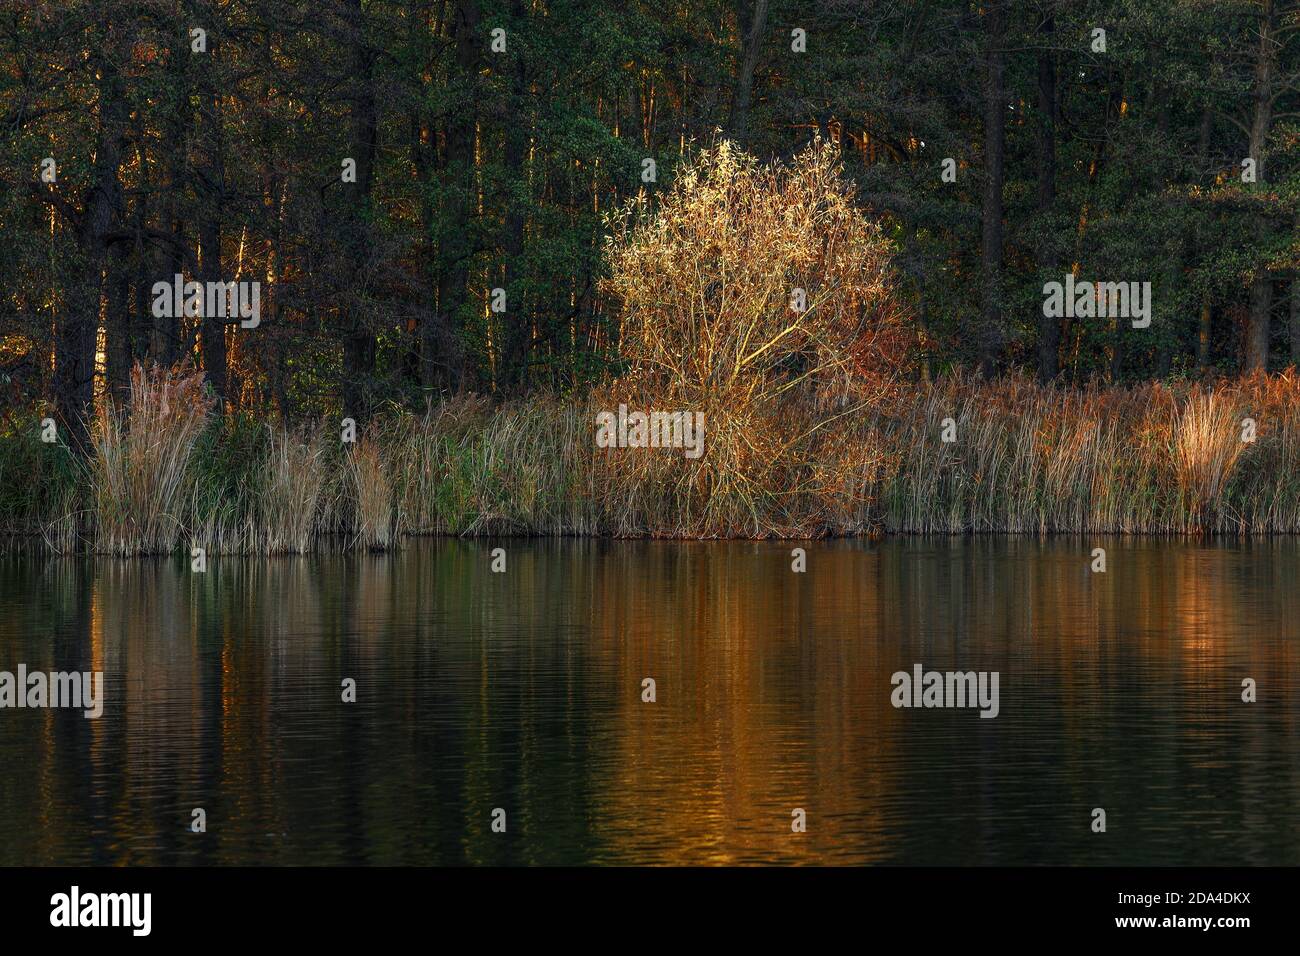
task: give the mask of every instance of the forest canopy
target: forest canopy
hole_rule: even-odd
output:
[[[617,303],[608,293],[607,237],[629,200],[660,201],[691,157],[724,141],[764,162],[790,161],[818,141],[834,148],[862,215],[888,239],[917,380],[964,368],[991,378],[1022,369],[1045,382],[1114,384],[1284,368],[1300,355],[1300,298],[1295,280],[1300,86],[1300,7],[1281,0],[905,0],[898,2],[743,0],[606,4],[577,0],[3,0],[0,4],[0,273],[0,395],[7,430],[32,430],[49,410],[72,446],[84,446],[96,403],[128,396],[134,364],[192,365],[223,411],[297,422],[328,412],[365,420],[387,402],[418,410],[451,394],[481,393],[499,399],[578,389],[627,369]],[[1150,324],[1043,314],[1043,285],[1069,274],[1083,281],[1150,282]],[[259,322],[154,309],[156,283],[257,283]]]

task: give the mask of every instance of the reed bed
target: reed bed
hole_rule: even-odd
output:
[[[302,553],[333,539],[360,549],[390,549],[408,535],[563,535],[784,538],[891,533],[1137,533],[1162,535],[1300,533],[1300,385],[1292,373],[1237,382],[1075,389],[1045,388],[1016,375],[990,384],[952,375],[913,393],[832,413],[796,399],[767,406],[716,401],[706,406],[704,454],[692,460],[679,449],[597,447],[595,414],[619,404],[655,405],[654,397],[615,383],[584,396],[499,404],[474,396],[444,402],[420,414],[388,408],[351,444],[343,444],[332,422],[296,430],[220,419],[192,375],[162,371],[133,376],[131,406],[106,408],[92,430],[94,450],[75,480],[60,480],[54,493],[8,488],[9,500],[22,502],[1,519],[9,532],[37,535],[54,551],[82,549],[118,554],[172,552],[199,545],[213,552]],[[34,481],[65,472],[48,463]]]
[[[358,546],[370,550],[386,550],[392,545],[395,535],[393,482],[385,465],[381,449],[373,437],[366,435],[353,445],[348,458],[355,509],[355,535]]]
[[[321,428],[295,432],[267,427],[268,443],[257,499],[257,526],[250,531],[257,536],[260,551],[267,553],[305,553],[310,547],[318,522],[318,515],[327,487],[327,474],[324,466],[326,454]]]
[[[182,533],[186,475],[189,462],[213,401],[204,393],[202,374],[177,370],[156,370],[150,374],[138,365],[131,375],[129,403],[124,410],[111,401],[104,402],[91,430],[93,452],[88,460],[90,494],[95,514],[95,550],[123,555],[171,551],[179,544]]]

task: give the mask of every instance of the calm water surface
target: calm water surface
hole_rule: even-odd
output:
[[[71,711],[0,710],[0,864],[543,864],[547,863],[1300,864],[1300,544],[1293,540],[1226,542],[997,538],[808,543],[808,573],[791,573],[789,544],[501,540],[416,542],[394,556],[331,554],[297,558],[210,558],[207,574],[190,574],[187,561],[0,557],[0,669],[103,670],[108,701],[99,721]],[[918,663],[927,669],[1000,671],[1000,716],[981,720],[976,710],[893,709],[890,675]],[[1089,573],[1090,550],[1107,546],[1108,573]],[[507,547],[507,573],[490,573],[490,548]],[[791,808],[807,810],[808,833],[790,833]],[[1106,808],[1108,832],[1091,833],[1091,808]],[[190,833],[192,808],[206,809],[208,833]],[[1242,678],[1258,681],[1258,703],[1241,702]],[[658,702],[641,702],[642,678],[656,678]],[[492,808],[506,808],[508,832],[491,832]],[[357,680],[358,703],[341,702],[341,680]]]

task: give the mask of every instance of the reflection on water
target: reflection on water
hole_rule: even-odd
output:
[[[205,575],[180,560],[0,558],[0,669],[103,669],[108,702],[98,722],[69,711],[0,710],[0,864],[854,863],[1300,864],[1300,723],[1297,714],[1300,542],[1285,540],[1201,544],[1140,540],[976,538],[809,543],[807,574],[791,573],[789,544],[572,541],[427,541],[392,556],[331,555],[279,559],[211,558]],[[894,710],[889,675],[919,662],[927,668],[1000,671],[1001,716],[989,721],[973,710]],[[1109,572],[1089,574],[1090,549],[1106,544]],[[490,573],[490,548],[508,548],[508,573]],[[1090,832],[1092,807],[1107,809],[1108,833]],[[791,834],[791,809],[807,810],[808,833]],[[190,833],[192,808],[206,809],[208,833]],[[1242,678],[1258,681],[1258,703],[1241,703]],[[355,677],[359,702],[342,704],[340,682]],[[641,680],[656,678],[658,702],[641,702]],[[508,832],[492,833],[492,808],[506,808]]]

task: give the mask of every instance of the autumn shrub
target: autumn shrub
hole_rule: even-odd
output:
[[[659,450],[605,449],[609,511],[624,509],[615,531],[649,523],[665,534],[695,536],[814,534],[866,486],[838,479],[871,470],[877,451],[868,443],[847,444],[841,439],[850,419],[864,415],[899,376],[908,360],[901,308],[893,290],[889,243],[879,225],[863,213],[830,145],[818,143],[787,163],[763,164],[724,141],[688,162],[664,197],[653,206],[642,197],[613,217],[607,251],[609,275],[602,288],[618,309],[625,374],[596,393],[604,406],[704,413],[705,453],[698,461]],[[834,479],[836,506],[827,510],[825,464],[832,454],[843,470]]]

